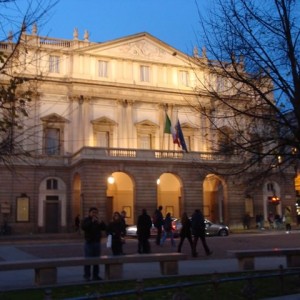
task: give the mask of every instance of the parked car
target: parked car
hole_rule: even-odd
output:
[[[228,236],[229,234],[229,227],[225,225],[221,224],[212,223],[212,222],[206,219],[205,218],[206,231],[206,235],[209,236]],[[173,231],[175,237],[178,237],[182,226],[180,219],[174,218],[172,220]],[[135,225],[131,225],[126,228],[126,232],[127,236],[137,237],[137,226]],[[151,236],[156,236],[157,232],[157,230],[152,223],[151,234]]]
[[[206,235],[209,236],[228,236],[229,234],[229,227],[223,224],[220,224],[214,223],[206,219],[205,218],[206,231]]]

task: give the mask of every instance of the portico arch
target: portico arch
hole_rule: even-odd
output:
[[[180,218],[182,211],[182,185],[179,177],[171,173],[164,173],[158,178],[157,185],[157,206],[163,206],[163,211],[164,217],[169,211],[173,217]]]
[[[107,183],[107,219],[110,220],[114,211],[120,212],[124,210],[126,213],[126,223],[129,225],[135,223],[134,216],[134,186],[132,178],[127,174],[123,172],[113,172],[109,177]]]
[[[225,205],[227,202],[227,188],[224,180],[220,177],[214,174],[208,174],[205,179],[203,183],[203,210],[205,217],[209,219],[214,222],[224,223],[225,219]]]

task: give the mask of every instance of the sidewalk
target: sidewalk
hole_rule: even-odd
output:
[[[43,235],[16,236],[0,237],[0,261],[12,261],[39,258],[55,257],[61,254],[68,255],[81,256],[81,252],[83,243],[83,237],[75,234],[71,234]],[[226,258],[226,250],[229,242],[228,238],[213,238],[208,240],[214,252],[213,256],[207,257],[203,255],[196,259],[194,259],[189,256],[188,260],[179,262],[179,275],[186,275],[207,274],[209,279],[210,274],[219,273],[226,273],[238,271],[238,264],[236,259]],[[34,283],[34,270],[23,270],[21,271],[11,271],[1,272],[0,291],[22,289],[36,287]],[[148,278],[161,277],[159,263],[142,263],[140,264],[125,264],[123,272],[124,279],[130,279],[135,280]],[[58,283],[63,285],[67,284],[74,285],[83,283],[82,273],[83,273],[82,267],[58,268]],[[286,267],[285,259],[281,257],[273,257],[271,258],[257,258],[255,262],[255,268],[258,270],[274,269],[274,266],[281,266]],[[260,233],[252,231],[243,242],[244,248],[252,245],[254,240],[263,243],[267,241],[268,246],[272,247],[271,240],[271,234],[267,239],[264,232]],[[282,246],[297,246],[299,243],[299,230],[294,236],[286,235],[274,236],[275,243],[280,239],[281,243],[288,242]],[[136,253],[137,248],[135,239],[129,239],[126,243],[126,247],[127,253]],[[238,233],[230,242],[236,250],[241,244],[241,239]],[[300,295],[290,295],[286,297],[271,298],[273,300],[287,299],[292,300],[300,299]],[[168,246],[158,249],[153,245],[154,251],[159,251],[166,252],[171,250]],[[104,267],[100,266],[100,276],[104,279]],[[184,253],[189,253],[187,243],[183,249]],[[104,255],[107,250],[103,244]],[[252,233],[259,234],[254,237],[251,236]],[[257,248],[261,244],[256,244]],[[261,239],[257,238],[261,235]]]
[[[238,271],[238,263],[236,259],[229,258],[221,259],[209,259],[204,256],[198,259],[188,260],[179,262],[179,275],[207,274],[235,272]],[[31,287],[35,287],[33,270],[23,270],[19,271],[6,271],[1,274],[0,290],[13,290]],[[123,274],[124,279],[131,279],[136,280],[148,278],[158,277],[162,276],[160,272],[160,267],[158,263],[133,263],[124,265]],[[82,267],[67,267],[58,269],[58,283],[61,284],[82,283],[83,280],[82,275],[83,272]],[[21,250],[17,247],[12,245],[2,245],[0,248],[0,256],[1,260],[10,261],[24,260],[38,258]],[[272,257],[273,258],[261,258],[256,260],[256,269],[259,270],[274,269],[274,264],[278,265],[282,264],[285,268],[285,259],[280,257],[276,258]],[[100,265],[100,276],[104,279],[104,267]],[[79,245],[74,243],[74,247]]]

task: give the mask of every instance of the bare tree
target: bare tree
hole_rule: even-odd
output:
[[[196,108],[210,120],[211,128],[215,131],[218,138],[212,149],[223,154],[238,154],[242,163],[229,170],[223,170],[229,174],[238,174],[247,170],[255,169],[259,165],[260,174],[265,175],[275,168],[281,170],[291,166],[296,166],[299,159],[300,143],[300,2],[295,0],[213,0],[212,9],[208,15],[202,16],[199,10],[204,48],[202,56],[195,55],[195,60],[200,67],[209,70],[210,75],[199,79],[198,93],[206,96],[210,99],[209,104],[200,100]]]
[[[26,1],[10,0],[0,0],[0,6],[1,10],[0,17],[0,74],[1,78],[0,95],[0,160],[8,166],[12,166],[12,158],[17,156],[21,157],[31,154],[22,148],[22,133],[23,125],[22,121],[23,117],[27,117],[27,105],[31,100],[31,96],[33,92],[32,85],[28,84],[28,80],[20,74],[16,74],[15,69],[21,70],[23,65],[27,63],[19,60],[21,50],[22,52],[27,50],[20,46],[22,41],[23,35],[29,27],[35,28],[36,24],[43,24],[47,19],[52,8],[56,5],[57,1],[51,0],[30,0]]]

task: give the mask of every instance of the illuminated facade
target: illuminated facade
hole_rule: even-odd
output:
[[[76,29],[72,40],[63,40],[37,36],[36,29],[30,34],[23,34],[18,54],[18,64],[13,69],[20,76],[28,78],[34,93],[26,108],[29,114],[23,121],[21,145],[31,156],[23,160],[16,159],[14,173],[3,166],[0,177],[2,185],[0,190],[1,218],[7,219],[14,232],[72,232],[75,215],[85,216],[90,206],[98,206],[102,219],[109,221],[113,211],[127,211],[127,224],[134,224],[143,207],[151,214],[158,205],[162,205],[165,213],[169,212],[177,218],[185,211],[190,214],[197,208],[201,208],[209,219],[216,222],[223,222],[232,227],[241,227],[243,215],[248,212],[254,220],[256,214],[262,213],[266,221],[270,208],[281,214],[285,206],[292,206],[295,202],[294,174],[287,171],[285,180],[275,173],[250,195],[245,193],[247,187],[238,179],[231,179],[213,174],[209,171],[210,167],[240,164],[239,156],[225,156],[213,150],[210,126],[205,117],[193,109],[192,105],[200,99],[209,109],[210,101],[205,94],[195,95],[198,78],[204,78],[209,69],[199,69],[193,62],[193,57],[182,53],[147,33],[142,33],[102,43],[90,43],[87,31],[80,41]],[[189,152],[182,151],[173,141],[171,134],[164,133],[167,112],[173,126],[179,119]],[[275,195],[281,198],[279,205],[270,207],[269,198]],[[10,52],[10,42],[2,44],[2,50]],[[205,60],[205,56],[199,58]]]

